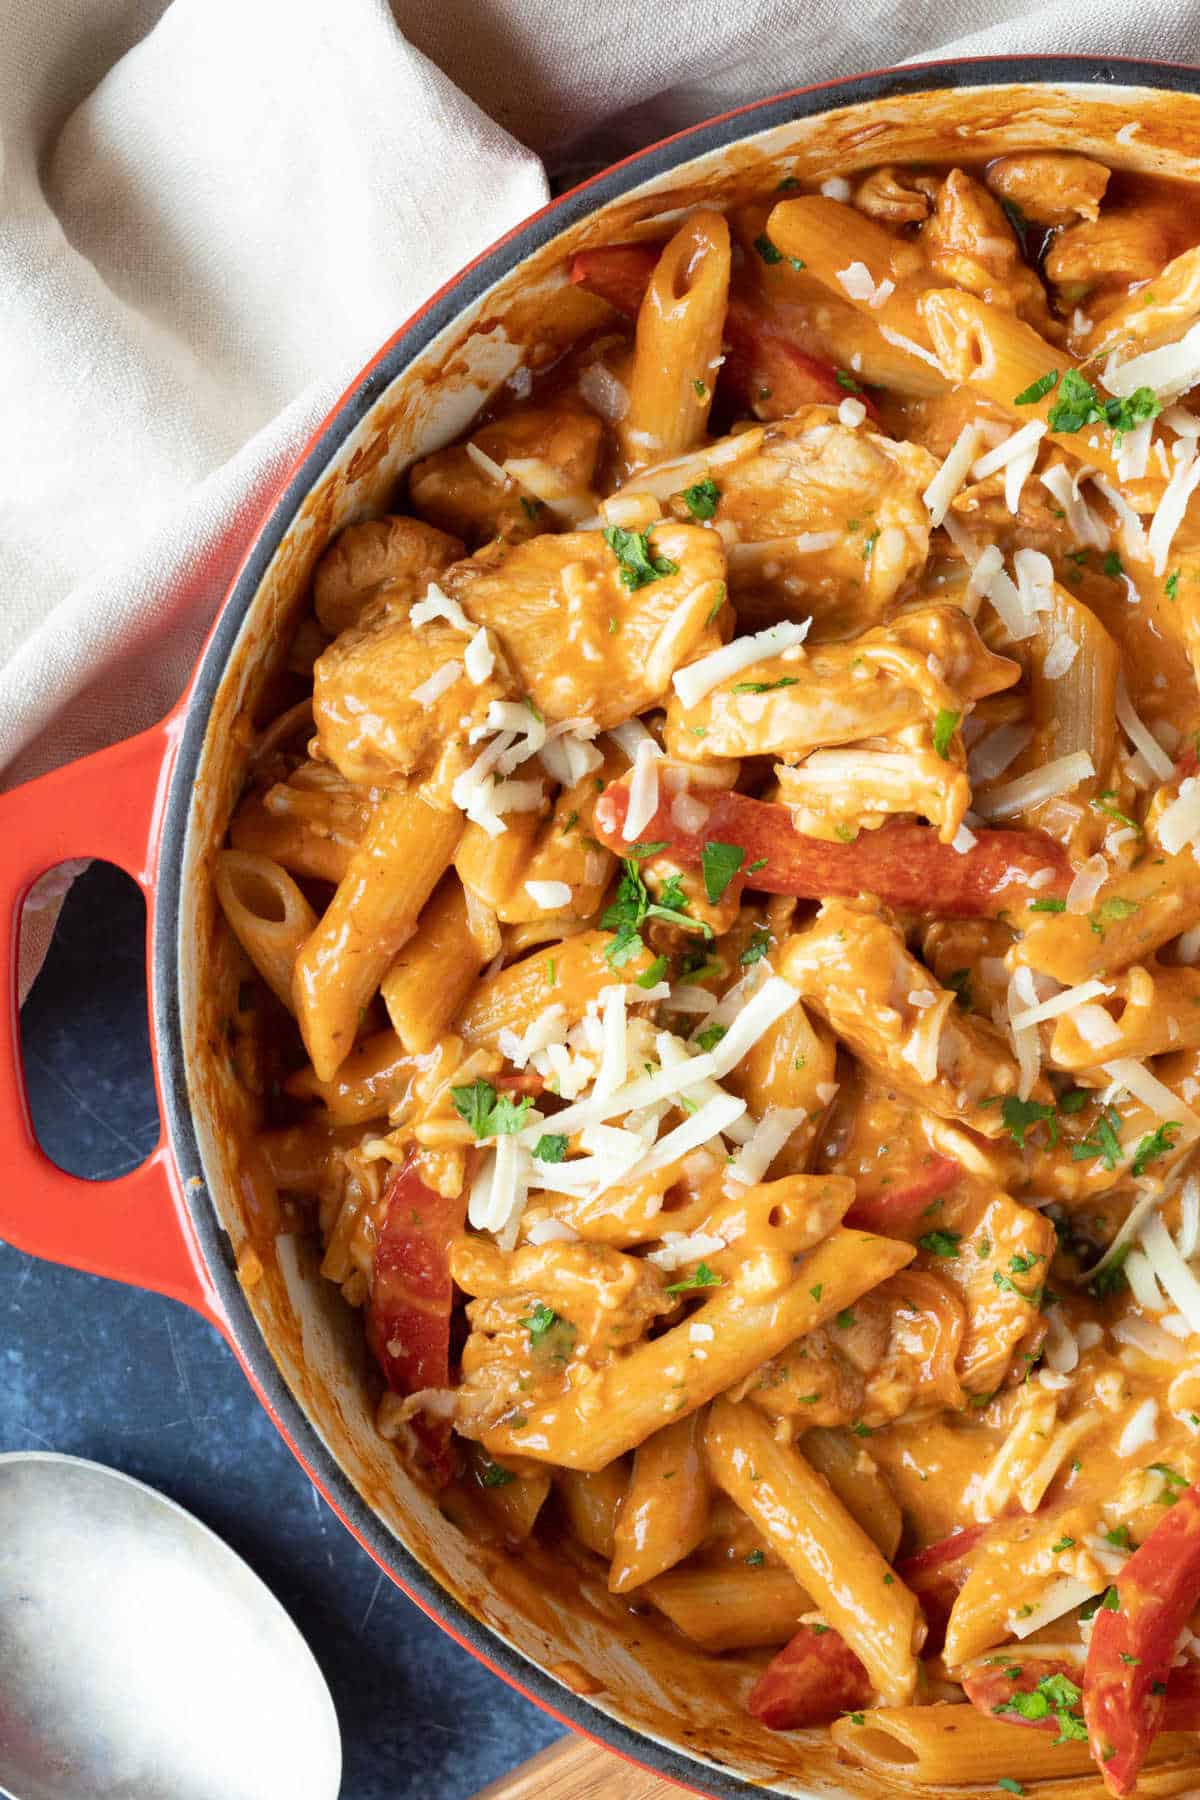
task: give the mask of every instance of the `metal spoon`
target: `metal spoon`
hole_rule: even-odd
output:
[[[60,1454],[0,1455],[0,1793],[12,1800],[323,1800],[336,1800],[341,1776],[341,1739],[330,1694],[313,1656],[287,1614],[255,1574],[220,1539],[177,1505],[134,1479],[91,1462]]]

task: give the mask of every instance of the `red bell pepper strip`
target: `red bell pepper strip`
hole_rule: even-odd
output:
[[[1186,1489],[1124,1567],[1115,1583],[1116,1611],[1102,1605],[1095,1616],[1084,1679],[1084,1712],[1091,1748],[1110,1793],[1121,1798],[1132,1793],[1150,1743],[1165,1724],[1167,1690],[1179,1635],[1200,1600],[1200,1484]]]
[[[925,1647],[927,1652],[940,1647],[953,1606],[969,1572],[968,1558],[983,1540],[991,1528],[988,1523],[970,1526],[930,1545],[896,1565],[897,1574],[907,1587],[917,1596],[930,1629],[930,1637]]]
[[[423,1182],[411,1158],[393,1173],[385,1190],[383,1216],[377,1240],[367,1322],[368,1341],[391,1391],[407,1396],[426,1388],[447,1388],[450,1384],[450,1333],[454,1290],[449,1268],[449,1244],[464,1229],[466,1193],[450,1200],[436,1193]],[[418,1415],[412,1424],[442,1484],[452,1475],[449,1423]]]
[[[857,1228],[892,1237],[905,1237],[915,1226],[931,1199],[949,1190],[961,1176],[961,1166],[956,1159],[932,1154],[927,1162],[896,1186],[865,1194],[860,1187],[844,1222]]]
[[[791,1730],[826,1722],[843,1712],[871,1705],[872,1691],[865,1667],[835,1630],[805,1624],[767,1666],[750,1694],[747,1705],[750,1714],[772,1730]]]
[[[729,297],[724,328],[725,360],[718,380],[733,398],[762,417],[782,418],[814,403],[837,405],[847,396],[831,364],[802,350],[760,298],[733,293]],[[576,253],[568,264],[569,279],[601,297],[630,319],[635,318],[660,253],[657,246],[626,243]],[[875,405],[865,393],[860,396],[873,414]]]
[[[641,841],[664,844],[663,855],[686,868],[700,868],[705,841],[743,847],[745,859],[735,879],[755,890],[813,899],[871,894],[895,907],[947,918],[996,916],[1035,895],[1042,898],[1065,895],[1073,875],[1065,851],[1049,836],[1037,830],[980,830],[975,845],[963,854],[942,843],[930,827],[897,821],[843,843],[806,836],[796,830],[786,807],[728,791],[699,795],[710,809],[702,833],[684,831],[674,819],[668,797],[641,834]],[[630,852],[620,833],[628,806],[628,785],[624,780],[610,784],[596,804],[593,829],[597,839],[620,855]],[[1033,889],[1030,879],[1052,868],[1054,879]]]
[[[1063,1677],[1079,1690],[1084,1671],[1076,1664],[1011,1647],[1007,1651],[994,1654],[962,1676],[963,1690],[976,1709],[988,1716],[1000,1716],[1004,1722],[1064,1734],[1052,1704],[1042,1717],[1032,1717],[1010,1705],[1016,1694],[1032,1694],[1047,1677]],[[1166,1732],[1200,1731],[1200,1666],[1193,1663],[1171,1669],[1166,1681],[1161,1729]],[[1078,1702],[1072,1702],[1066,1709],[1074,1719],[1078,1717]]]

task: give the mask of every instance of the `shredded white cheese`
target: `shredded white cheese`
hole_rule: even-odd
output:
[[[923,495],[924,502],[929,512],[931,526],[936,527],[942,525],[951,504],[966,478],[978,446],[980,434],[977,424],[969,423],[962,427],[953,445]],[[1000,552],[996,550],[996,566],[1000,566]]]
[[[1178,461],[1150,525],[1147,542],[1154,570],[1157,575],[1164,575],[1172,542],[1187,509],[1188,501],[1200,481],[1200,458],[1194,443]]]
[[[469,440],[465,445],[465,450],[469,459],[486,478],[501,487],[511,486],[511,480],[502,466],[476,444]]]
[[[1135,1409],[1125,1425],[1117,1444],[1117,1452],[1120,1457],[1127,1459],[1153,1442],[1157,1433],[1158,1415],[1158,1405],[1154,1399],[1148,1398]]]
[[[811,617],[801,622],[782,621],[754,634],[734,640],[722,648],[675,672],[672,679],[675,690],[686,707],[693,706],[715,687],[756,663],[803,644],[812,623]]]
[[[1189,777],[1181,785],[1178,796],[1160,814],[1157,827],[1157,834],[1164,849],[1170,854],[1177,854],[1188,844],[1200,839],[1200,779]]]
[[[463,672],[463,665],[454,659],[444,664],[419,686],[411,691],[410,698],[426,709],[430,707],[453,686]]]
[[[1031,450],[1035,453],[1042,438],[1046,435],[1047,427],[1041,420],[1033,420],[1008,437],[1000,444],[977,459],[971,467],[972,480],[980,481],[997,472],[1016,458],[1024,458]]]
[[[409,623],[416,628],[436,618],[442,618],[466,634],[474,632],[474,626],[457,601],[445,594],[433,581],[428,584],[424,598],[413,605],[409,614]]]
[[[793,1133],[805,1121],[807,1114],[804,1109],[769,1108],[726,1171],[726,1182],[751,1185],[763,1180],[775,1158],[784,1147]]]
[[[853,429],[862,424],[866,417],[866,407],[862,401],[849,395],[840,402],[838,409],[838,419],[841,424]],[[830,534],[819,534],[823,537]]]
[[[622,837],[627,843],[637,840],[656,815],[659,805],[659,783],[657,763],[662,758],[662,751],[652,738],[647,737],[638,744],[634,757],[626,814],[622,829]]]
[[[1141,387],[1150,387],[1159,400],[1176,398],[1200,380],[1200,324],[1193,324],[1180,340],[1145,352],[1118,364],[1115,353],[1109,357],[1100,377],[1103,384],[1114,395],[1128,397]]]
[[[464,664],[468,677],[474,686],[482,685],[493,672],[495,664],[495,655],[487,628],[481,626],[471,639],[464,654]]]
[[[1113,990],[1109,985],[1094,979],[1069,988],[1019,1013],[1011,1015],[1011,1022],[1014,1028],[1019,1030],[1031,1027],[1070,1011],[1077,1005],[1110,994]]]
[[[1162,1119],[1177,1121],[1190,1132],[1200,1133],[1200,1116],[1174,1093],[1141,1061],[1131,1058],[1123,1058],[1103,1064],[1105,1074],[1139,1100]]]
[[[566,882],[554,880],[529,880],[524,883],[524,890],[539,908],[545,911],[560,911],[571,903],[572,889]]]
[[[866,303],[872,310],[879,309],[895,290],[895,282],[885,277],[877,285],[867,266],[862,261],[856,261],[836,273],[836,278],[849,298],[855,301]]]
[[[993,790],[986,796],[975,796],[975,805],[988,818],[1009,817],[1070,791],[1080,783],[1094,776],[1095,768],[1088,752],[1078,751],[1056,759]]]

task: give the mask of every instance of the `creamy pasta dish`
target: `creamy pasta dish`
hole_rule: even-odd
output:
[[[326,551],[215,873],[223,911],[250,964],[237,1006],[256,1023],[262,1128],[248,1152],[290,1229],[320,1232],[324,1274],[361,1313],[380,1384],[378,1426],[466,1528],[586,1563],[635,1614],[729,1662],[731,1691],[771,1731],[828,1728],[845,1759],[928,1786],[1163,1794],[1200,1768],[1200,1076],[1200,410],[1200,216],[1188,191],[1047,149],[968,168],[882,167],[812,187],[791,178],[730,216],[702,208],[576,255],[561,273],[591,321],[578,342],[511,380],[468,436],[412,466],[392,515],[349,525]]]

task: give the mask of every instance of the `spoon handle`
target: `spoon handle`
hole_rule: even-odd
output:
[[[682,1790],[621,1759],[613,1753],[580,1737],[568,1736],[477,1793],[473,1800],[678,1800]]]

